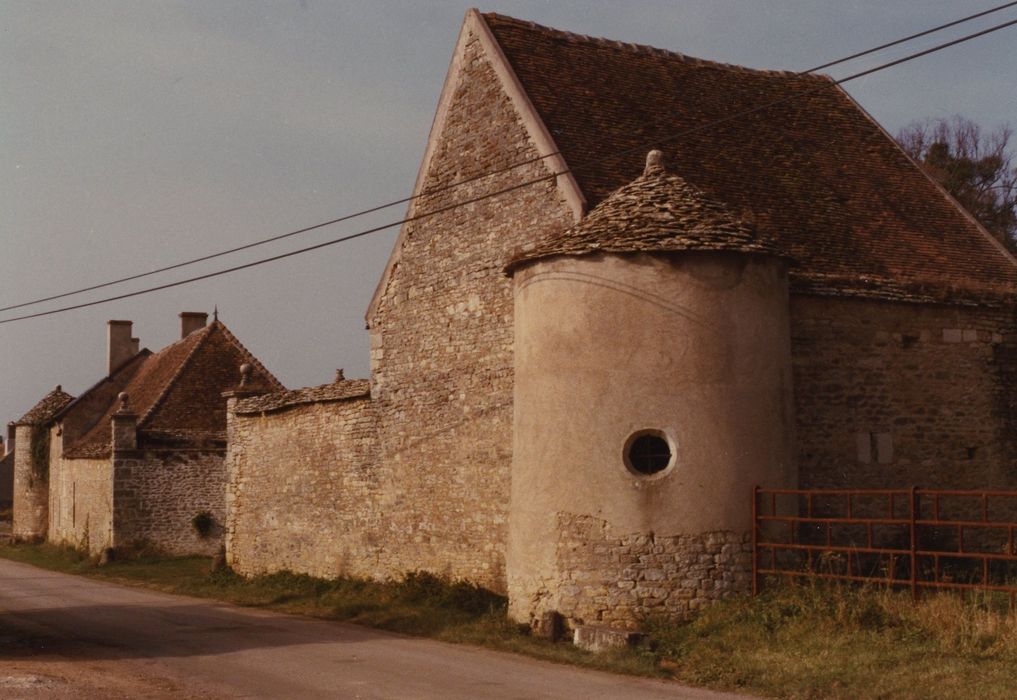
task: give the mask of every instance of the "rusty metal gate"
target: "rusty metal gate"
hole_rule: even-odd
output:
[[[752,504],[753,532],[752,585],[756,595],[765,579],[812,578],[871,583],[909,589],[915,598],[927,589],[980,590],[1007,597],[1011,609],[1017,600],[1017,491],[982,491],[911,489],[859,490],[831,489],[767,489],[756,487]]]

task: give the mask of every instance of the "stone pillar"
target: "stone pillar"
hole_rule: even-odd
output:
[[[112,437],[111,443],[113,452],[137,449],[137,423],[138,415],[129,409],[129,395],[125,392],[119,393],[120,407],[111,417]]]
[[[130,543],[132,539],[130,531],[138,505],[138,495],[133,485],[138,476],[135,472],[139,468],[137,456],[133,453],[137,450],[137,425],[138,415],[130,409],[129,396],[126,392],[121,392],[118,396],[120,403],[118,410],[111,416],[111,434],[112,492],[113,496],[110,549],[115,549]]]
[[[225,563],[230,566],[234,566],[233,539],[236,534],[236,487],[241,478],[240,467],[244,460],[243,449],[235,438],[236,419],[235,412],[238,402],[242,399],[267,393],[265,389],[252,386],[250,382],[253,367],[246,363],[240,366],[240,383],[235,389],[222,393],[227,400],[227,433],[226,476],[224,554]]]

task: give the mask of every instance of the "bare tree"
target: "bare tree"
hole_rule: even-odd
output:
[[[1003,125],[986,134],[975,122],[958,115],[950,119],[926,120],[922,122],[913,122],[899,132],[897,139],[905,150],[991,233],[1012,251],[1017,250],[1017,166],[1007,145],[1013,132],[1009,125]]]

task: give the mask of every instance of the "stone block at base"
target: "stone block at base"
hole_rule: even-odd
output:
[[[619,647],[631,646],[638,642],[641,636],[638,632],[595,625],[582,625],[575,628],[573,641],[576,646],[589,651],[600,652]]]

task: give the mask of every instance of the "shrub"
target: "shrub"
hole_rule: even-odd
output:
[[[206,538],[211,535],[216,523],[213,515],[207,511],[202,511],[192,518],[191,523],[200,538]]]

